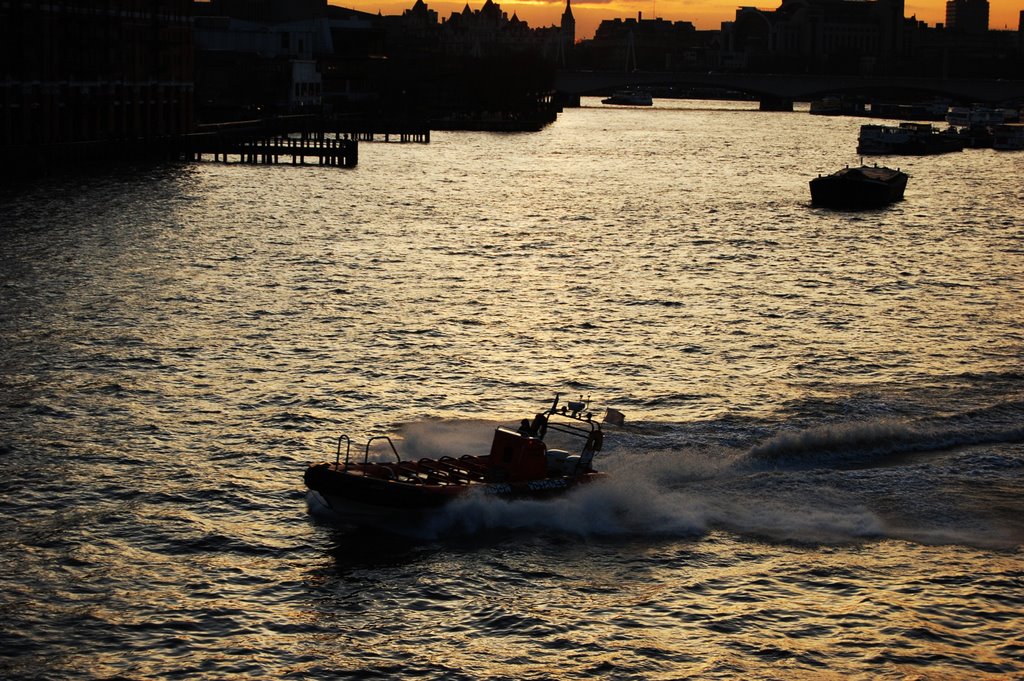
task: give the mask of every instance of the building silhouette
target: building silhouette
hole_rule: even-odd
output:
[[[161,146],[157,143],[193,129],[193,54],[190,0],[153,0],[143,3],[131,0],[67,0],[47,2],[13,0],[0,5],[0,165],[20,167],[29,162],[44,164],[78,156],[113,156]]]
[[[575,34],[575,22],[568,2],[560,26],[532,29],[514,14],[510,17],[494,0],[487,0],[476,10],[468,5],[443,19],[422,0],[418,0],[400,15],[370,14],[328,5],[326,0],[210,0],[194,3],[197,71],[196,92],[197,119],[204,123],[244,120],[272,115],[309,113],[399,119],[403,122],[462,119],[487,115],[506,125],[529,110],[534,117],[549,104],[555,66],[567,64]]]
[[[744,6],[737,10],[734,21],[722,23],[720,67],[746,71],[827,72],[868,74],[876,71],[879,64],[892,64],[905,50],[904,0],[784,0],[775,11]]]
[[[673,70],[691,68],[703,63],[698,48],[701,43],[701,36],[692,23],[685,21],[668,21],[660,18],[644,19],[641,12],[634,18],[604,20],[599,24],[592,41],[585,42],[585,50],[589,64],[597,68],[612,70]]]
[[[554,119],[556,108],[552,102],[555,68],[570,64],[576,24],[568,1],[560,25],[533,29],[513,12],[511,18],[494,0],[486,0],[478,10],[467,5],[443,19],[422,0],[417,0],[412,7],[399,16],[380,17],[380,25],[384,31],[388,74],[381,97],[390,109],[422,116],[430,120],[432,127],[486,127],[490,124],[495,129],[532,129]]]
[[[417,0],[412,7],[399,16],[382,17],[382,24],[387,32],[389,51],[414,51],[480,57],[531,53],[560,64],[566,63],[575,39],[575,20],[568,0],[559,26],[532,28],[514,13],[510,18],[494,0],[486,0],[480,9],[474,10],[467,3],[461,11],[452,12],[449,17],[443,19],[422,0]]]
[[[1016,78],[1024,76],[1021,39],[1014,32],[988,30],[988,0],[951,0],[947,5],[948,25],[929,26],[915,17],[904,17],[904,0],[783,0],[777,9],[739,8],[733,21],[723,22],[719,36],[709,44],[707,63],[717,69],[749,72],[826,74],[876,76],[906,76]]]
[[[319,111],[322,101],[323,80],[319,60],[334,53],[332,25],[326,0],[212,0],[193,4],[197,68],[196,81],[196,110],[200,122],[215,122],[268,115]]]
[[[978,35],[987,33],[989,29],[989,0],[948,0],[946,3],[945,24],[949,30]]]
[[[559,65],[563,66],[567,65],[568,60],[568,56],[575,44],[576,40],[576,24],[571,7],[571,0],[566,0],[566,5],[560,20],[560,35],[559,39],[560,51],[558,58]]]
[[[515,91],[531,73],[515,73],[518,62],[521,71],[536,72],[567,64],[575,34],[575,23],[568,1],[560,26],[532,29],[514,14],[510,18],[494,0],[486,0],[478,10],[468,5],[443,19],[422,0],[418,0],[400,15],[371,14],[328,5],[326,0],[212,0],[194,3],[197,70],[196,91],[197,116],[202,123],[282,114],[366,112],[430,116],[421,109],[445,106],[443,99],[467,100],[466,88],[460,86],[486,63],[497,72],[484,89],[504,85]],[[549,65],[535,65],[534,59]],[[459,89],[459,94],[444,94]]]

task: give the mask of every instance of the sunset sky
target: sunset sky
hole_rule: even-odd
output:
[[[737,8],[745,4],[768,8],[777,8],[782,2],[746,2],[734,0],[651,0],[645,2],[636,0],[572,0],[573,13],[577,24],[577,39],[592,37],[597,25],[604,19],[635,17],[642,12],[645,18],[659,17],[671,21],[683,20],[692,22],[698,29],[718,29],[721,22],[733,19]],[[520,0],[497,2],[510,17],[514,13],[534,29],[559,23],[566,0]],[[1017,29],[1020,9],[1024,9],[1024,0],[990,0],[990,27],[994,29]],[[329,0],[332,4],[375,13],[400,14],[414,4],[415,0]],[[945,0],[905,0],[905,16],[914,16],[932,25],[945,20]],[[429,8],[437,11],[440,18],[447,18],[454,11],[461,11],[467,0],[453,1],[425,0]],[[468,4],[473,11],[481,8],[486,0],[470,0]]]

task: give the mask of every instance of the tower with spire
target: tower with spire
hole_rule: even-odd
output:
[[[565,65],[567,52],[568,53],[575,43],[575,20],[571,8],[571,0],[566,0],[566,6],[561,18],[561,22],[560,26],[561,32],[560,58],[563,66]]]

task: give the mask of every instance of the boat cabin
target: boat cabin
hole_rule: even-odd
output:
[[[546,448],[542,440],[518,432],[505,427],[498,427],[495,432],[488,460],[489,469],[495,481],[516,482],[543,478],[548,474]]]

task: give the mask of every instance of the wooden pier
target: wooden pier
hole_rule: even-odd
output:
[[[355,140],[371,142],[430,143],[430,125],[425,119],[414,119],[403,116],[371,116],[364,114],[336,114],[319,119],[320,130],[346,135]]]
[[[274,165],[284,163],[295,165],[312,164],[350,168],[358,164],[358,145],[359,141],[409,142],[430,143],[430,129],[426,123],[403,120],[371,120],[365,117],[294,115],[254,120],[201,125],[197,131],[182,138],[178,155],[181,160]]]
[[[308,161],[322,166],[355,167],[358,161],[358,141],[343,136],[326,134],[308,135],[253,136],[233,134],[227,135],[216,132],[191,134],[186,143],[185,160],[196,161],[211,160],[215,162],[275,165],[284,162],[294,165],[306,165]]]
[[[407,143],[411,142],[424,143],[430,143],[430,129],[425,126],[421,128],[405,128],[399,127],[387,128],[383,131],[374,130],[372,126],[351,126],[347,133],[355,140],[373,142],[377,141]]]

